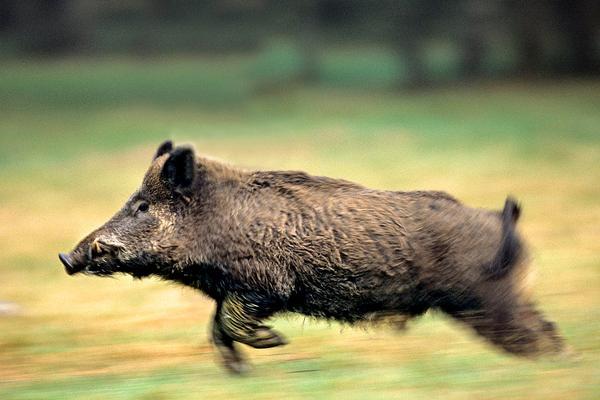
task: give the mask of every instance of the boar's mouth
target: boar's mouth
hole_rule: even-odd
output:
[[[104,277],[113,275],[116,272],[120,272],[116,270],[114,266],[110,267],[111,268],[104,267],[101,265],[88,265],[82,270],[80,272],[86,275],[99,276]]]

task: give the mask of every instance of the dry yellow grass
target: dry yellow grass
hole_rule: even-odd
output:
[[[410,324],[408,332],[400,334],[388,329],[352,329],[294,318],[279,318],[275,323],[291,340],[289,347],[261,351],[246,350],[258,368],[251,377],[232,381],[218,367],[205,334],[213,303],[191,290],[153,280],[133,282],[130,278],[106,279],[66,276],[56,258],[56,253],[72,247],[78,239],[112,215],[139,183],[155,147],[151,143],[115,152],[88,152],[41,168],[12,166],[2,173],[0,192],[0,299],[20,304],[22,315],[0,316],[0,392],[9,398],[60,398],[65,395],[80,396],[80,386],[89,385],[88,398],[198,398],[201,394],[234,398],[278,398],[283,391],[289,399],[311,396],[333,398],[461,398],[592,398],[600,389],[600,341],[598,337],[600,321],[600,145],[569,140],[540,142],[538,150],[523,154],[515,141],[470,146],[467,141],[436,147],[409,130],[384,128],[368,136],[357,136],[349,127],[330,123],[298,136],[284,130],[280,135],[224,138],[176,134],[176,139],[193,139],[198,151],[249,168],[302,169],[317,174],[346,178],[383,189],[445,189],[472,206],[500,208],[507,193],[515,194],[525,206],[521,227],[533,250],[533,263],[538,275],[534,293],[545,311],[558,323],[578,355],[578,359],[532,362],[501,355],[459,326],[436,314]]]

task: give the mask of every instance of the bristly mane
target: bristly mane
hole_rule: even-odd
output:
[[[279,187],[300,186],[310,189],[322,190],[349,189],[361,189],[368,190],[363,186],[346,180],[320,176],[313,176],[301,171],[256,171],[251,174],[251,179],[250,184],[257,187],[271,187],[275,188]]]

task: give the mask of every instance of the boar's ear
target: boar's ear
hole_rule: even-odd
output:
[[[173,144],[172,141],[168,140],[168,141],[163,142],[158,148],[153,159],[154,160],[159,157],[167,153],[171,152],[173,148]]]
[[[192,149],[185,147],[179,147],[172,151],[169,157],[166,161],[161,172],[162,179],[176,191],[180,192],[190,188],[194,180],[195,168],[195,156]]]

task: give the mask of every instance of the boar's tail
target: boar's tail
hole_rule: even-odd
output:
[[[486,271],[486,279],[493,280],[499,279],[505,276],[519,260],[522,252],[522,244],[515,230],[515,225],[520,215],[521,210],[519,204],[513,198],[508,197],[505,202],[504,208],[501,214],[502,224],[502,237],[500,246],[492,261],[487,266]]]

